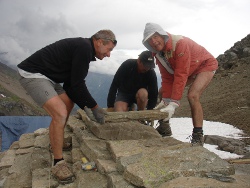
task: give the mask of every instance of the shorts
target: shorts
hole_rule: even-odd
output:
[[[195,78],[197,74],[201,73],[202,72],[211,72],[215,73],[218,68],[218,62],[215,58],[211,58],[201,63],[201,64],[194,72],[194,74],[193,72],[191,76],[190,74],[190,77]]]
[[[57,83],[53,83],[49,80],[41,78],[25,78],[20,76],[19,81],[22,86],[37,104],[42,107],[46,101],[47,101],[55,96],[65,93],[65,91],[61,85]]]
[[[120,101],[128,103],[129,108],[133,103],[137,103],[135,96],[135,94],[127,94],[122,92],[118,92],[115,102]]]

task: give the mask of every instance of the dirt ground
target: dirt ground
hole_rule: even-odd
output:
[[[204,92],[202,96],[201,101],[203,107],[204,115],[204,120],[226,123],[234,126],[244,131],[246,137],[250,137],[250,63],[244,63],[232,68],[231,70],[219,71],[215,75],[212,81],[208,87]],[[187,94],[188,88],[186,88],[185,92],[181,101],[181,106],[177,110],[174,117],[191,117],[190,108],[187,99]],[[250,145],[250,139],[246,138],[245,141]]]

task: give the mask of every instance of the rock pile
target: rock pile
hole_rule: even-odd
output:
[[[146,187],[146,188],[181,187],[250,187],[249,175],[241,174],[242,175],[235,174],[235,167],[213,153],[202,147],[190,147],[190,143],[183,143],[171,137],[162,138],[153,127],[143,125],[136,121],[132,121],[115,123],[107,123],[103,125],[98,124],[88,119],[83,111],[79,110],[78,115],[70,116],[65,131],[65,140],[72,143],[72,150],[64,152],[64,158],[72,168],[76,178],[73,183],[65,185],[61,185],[51,176],[50,171],[52,160],[52,155],[49,150],[49,140],[48,129],[40,129],[33,133],[25,134],[20,137],[19,141],[13,143],[10,149],[0,155],[0,187],[8,188],[33,187],[31,188],[62,187],[67,187],[76,188],[80,187],[89,188],[127,188]],[[84,157],[95,164],[98,170],[84,171],[82,168],[82,158]],[[230,182],[222,182],[226,180]]]
[[[219,55],[217,58],[217,59],[219,63],[219,67],[218,72],[225,70],[233,69],[235,67],[239,66],[239,64],[241,64],[245,63],[249,64],[250,60],[250,34],[247,35],[247,36],[240,41],[236,42],[233,47],[229,48],[231,49],[225,51],[224,54]]]

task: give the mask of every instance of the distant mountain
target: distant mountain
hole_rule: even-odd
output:
[[[101,108],[106,108],[107,106],[107,98],[110,86],[112,82],[114,75],[103,74],[97,73],[89,72],[86,78],[86,84],[89,91],[94,99],[95,99],[99,106],[103,107]]]
[[[25,90],[21,87],[18,81],[18,76],[16,70],[14,70],[6,65],[0,62],[0,116],[40,116],[47,115],[47,113],[41,108],[36,105],[29,95],[27,95]]]

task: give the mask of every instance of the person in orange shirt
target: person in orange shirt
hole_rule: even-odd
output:
[[[144,34],[142,43],[148,50],[152,52],[156,58],[156,63],[159,68],[162,80],[162,85],[161,89],[162,101],[154,108],[164,112],[168,112],[169,116],[162,122],[167,122],[173,115],[175,111],[180,105],[180,100],[182,97],[185,86],[190,86],[188,92],[188,99],[191,109],[193,128],[192,138],[191,142],[192,146],[203,145],[203,110],[200,102],[200,98],[203,92],[207,87],[212,79],[218,67],[218,62],[206,49],[192,40],[184,36],[171,34],[163,30],[163,29],[160,25],[153,23],[147,23],[144,30]]]

